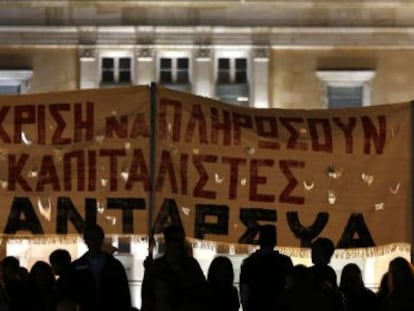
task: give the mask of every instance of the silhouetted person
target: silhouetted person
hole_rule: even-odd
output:
[[[29,275],[29,285],[30,307],[30,311],[48,311],[53,310],[53,298],[55,282],[55,277],[51,266],[47,263],[43,261],[37,261],[30,270]]]
[[[335,247],[333,243],[330,239],[326,238],[320,237],[313,242],[311,246],[311,257],[313,265],[311,269],[314,273],[315,280],[319,283],[324,283],[328,286],[337,286],[337,278],[335,270],[329,265],[332,257],[334,253]]]
[[[384,273],[381,279],[379,288],[376,294],[378,303],[379,305],[379,310],[386,310],[387,308],[388,299],[389,293],[389,287],[388,272]]]
[[[345,265],[342,271],[341,276],[340,283],[339,287],[344,299],[345,309],[347,311],[355,311],[374,310],[378,309],[377,299],[375,293],[369,289],[365,287],[362,277],[361,269],[355,263],[350,263]]]
[[[315,286],[330,300],[331,310],[343,310],[343,300],[337,284],[337,278],[335,270],[329,265],[335,250],[335,247],[332,241],[328,238],[320,237],[313,242],[311,246],[311,257],[313,265],[310,269],[313,275]]]
[[[53,269],[54,273],[57,277],[61,277],[65,275],[69,269],[72,260],[70,254],[67,250],[63,249],[55,249],[49,256],[49,262]]]
[[[83,236],[84,240],[89,250],[83,256],[72,263],[68,281],[69,285],[69,295],[80,307],[81,311],[109,310],[130,311],[131,307],[131,299],[128,281],[126,273],[122,263],[111,255],[102,251],[104,239],[104,230],[98,225],[93,225],[86,227]]]
[[[27,285],[29,281],[29,272],[27,268],[20,266],[19,269],[18,273],[18,277],[23,283]]]
[[[412,266],[405,258],[401,257],[397,257],[390,262],[388,272],[388,280],[389,292],[387,300],[385,302],[386,306],[386,310],[393,311],[403,311],[414,310],[414,274]]]
[[[3,280],[5,289],[10,302],[10,311],[25,311],[29,310],[30,303],[29,299],[27,283],[21,279],[20,269],[20,265],[19,260],[15,257],[11,256],[7,256],[1,261],[1,265],[3,274]]]
[[[186,246],[185,236],[183,227],[173,225],[166,228],[163,233],[165,242],[165,253],[160,257],[156,259],[147,258],[145,265],[145,270],[142,288],[142,304],[141,311],[169,310],[176,311],[205,310],[207,287],[207,282],[199,264],[194,258],[189,255]],[[162,305],[159,301],[162,300]]]
[[[10,311],[10,301],[8,295],[6,291],[5,285],[3,279],[3,271],[0,264],[0,310],[6,311]]]
[[[169,311],[173,310],[170,301],[170,291],[167,280],[163,276],[159,276],[155,281],[154,279],[153,288],[154,302],[152,311]]]
[[[283,291],[286,285],[286,278],[291,272],[293,266],[291,258],[274,250],[276,243],[276,228],[272,225],[265,225],[260,227],[259,236],[259,249],[244,260],[241,266],[240,281],[240,292],[243,309],[245,311],[276,310],[277,299]]]
[[[78,311],[80,310],[79,306],[74,300],[66,298],[62,298],[64,299],[61,299],[55,309],[55,311]]]
[[[70,267],[72,259],[70,254],[67,250],[63,249],[56,249],[50,254],[49,259],[49,263],[51,264],[53,271],[57,278],[55,286],[54,295],[54,304],[56,307],[58,303],[66,298],[68,293],[68,275],[70,272]]]
[[[331,310],[330,302],[320,290],[314,285],[313,275],[310,270],[310,269],[303,265],[297,265],[293,267],[292,273],[288,277],[287,285],[285,289],[278,299],[277,306],[275,310],[280,311],[299,311],[308,310],[327,311]]]
[[[222,256],[217,256],[212,261],[209,267],[207,276],[208,288],[208,295],[207,304],[210,311],[238,311],[240,306],[239,295],[237,288],[233,285],[234,277],[234,272],[232,263],[229,258]]]

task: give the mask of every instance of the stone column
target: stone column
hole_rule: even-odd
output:
[[[200,96],[209,97],[214,97],[214,78],[213,74],[214,70],[214,66],[212,54],[212,50],[209,48],[197,48],[194,53],[194,63],[192,85],[193,93]]]
[[[99,68],[99,61],[96,55],[96,50],[94,46],[92,47],[88,46],[84,46],[79,48],[80,62],[80,89],[99,88],[99,78],[100,80],[99,73],[100,73]]]
[[[269,48],[254,48],[253,51],[253,59],[251,89],[252,90],[251,103],[252,106],[258,108],[269,108]]]
[[[153,82],[157,82],[155,80],[156,75],[155,74],[156,66],[154,54],[154,49],[147,47],[138,47],[135,52],[136,56],[136,62],[135,71],[136,83],[139,85],[149,85]]]

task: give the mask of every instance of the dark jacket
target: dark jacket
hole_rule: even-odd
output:
[[[168,305],[171,311],[191,311],[195,310],[200,311],[206,310],[207,286],[207,282],[200,266],[196,259],[189,257],[185,257],[173,268],[165,258],[165,256],[156,259],[146,266],[142,287],[142,302],[141,311],[153,311],[157,309],[156,306],[162,299]]]
[[[243,261],[240,274],[241,298],[244,311],[271,310],[275,310],[278,298],[284,290],[287,276],[291,273],[293,266],[291,259],[287,256],[279,253],[278,251],[258,250]]]
[[[68,280],[68,286],[69,296],[79,304],[81,311],[110,310],[131,311],[131,298],[127,276],[124,268],[120,261],[115,258],[111,255],[103,253],[103,263],[101,271],[95,278],[91,269],[90,257],[88,253],[72,263]]]

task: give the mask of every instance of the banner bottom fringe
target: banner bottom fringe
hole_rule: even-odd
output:
[[[408,243],[393,243],[374,247],[362,248],[336,249],[333,256],[334,259],[343,259],[362,258],[383,256],[395,252],[411,252],[411,245]],[[252,253],[259,247],[256,245],[249,245],[193,239],[194,238],[187,238],[188,245],[195,249],[210,250],[217,254],[230,255],[247,255]],[[73,244],[83,242],[81,234],[68,234],[66,235],[45,235],[37,237],[21,235],[17,236],[4,236],[0,238],[0,244],[10,243],[11,244],[18,244],[25,243],[37,245],[46,244]],[[291,257],[304,258],[310,258],[311,254],[310,248],[291,247],[277,246],[275,249],[281,253]],[[148,244],[148,237],[144,235],[119,234],[121,235],[107,235],[106,238],[114,240],[121,239],[130,239],[131,243]],[[158,244],[163,244],[163,239],[161,235],[156,235],[155,239]]]

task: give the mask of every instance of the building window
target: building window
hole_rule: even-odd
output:
[[[21,92],[21,86],[19,85],[1,85],[0,83],[0,94],[3,95],[13,95],[20,94]]]
[[[371,90],[370,83],[375,74],[375,72],[371,70],[351,70],[347,71],[339,70],[321,70],[316,73],[318,77],[323,83],[325,91],[325,104],[327,108],[335,108],[358,107],[370,105],[370,96]]]
[[[230,61],[230,59],[228,58],[219,58],[218,61],[218,82],[219,84],[223,84],[230,83],[231,81]]]
[[[131,75],[131,57],[102,57],[101,62],[101,84],[130,84],[132,80]]]
[[[165,84],[189,84],[189,59],[185,57],[171,58],[162,57],[160,60],[160,83]]]
[[[248,73],[248,63],[246,57],[219,57],[217,60],[217,74],[216,93],[216,97],[221,100],[229,103],[247,106],[249,105],[249,96]]]
[[[161,52],[161,53],[158,59],[158,73],[159,71],[158,79],[160,84],[165,87],[171,89],[182,92],[191,93],[192,89],[190,81],[190,60],[188,52],[180,51],[175,52]]]
[[[363,86],[343,86],[345,87],[337,86],[327,86],[327,92],[328,108],[359,107],[363,106]]]
[[[160,82],[163,83],[172,83],[173,79],[172,78],[172,59],[170,58],[161,58],[160,61]]]
[[[239,84],[247,83],[247,58],[218,58],[218,74],[217,79],[219,84],[228,84],[232,83]]]
[[[8,95],[23,94],[28,92],[29,81],[33,74],[33,70],[0,70],[0,95]]]
[[[177,62],[176,79],[177,83],[188,83],[189,81],[189,59],[187,58],[179,58],[178,57]]]
[[[244,58],[236,58],[235,61],[235,83],[247,83],[247,60]]]

